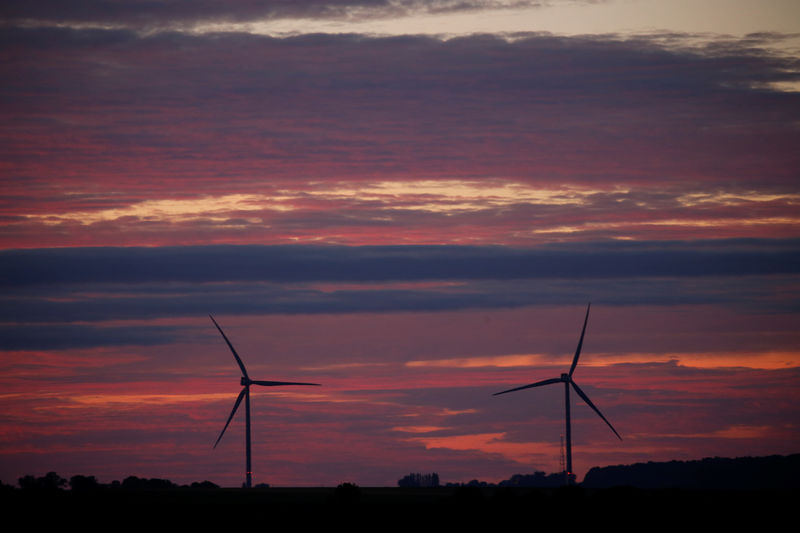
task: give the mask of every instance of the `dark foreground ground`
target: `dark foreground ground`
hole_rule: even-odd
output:
[[[89,492],[8,490],[0,496],[0,510],[9,524],[20,518],[25,526],[80,526],[84,529],[167,529],[252,527],[264,530],[277,528],[338,527],[378,530],[447,528],[512,527],[517,530],[522,523],[529,530],[562,524],[589,527],[608,526],[630,530],[670,527],[713,527],[715,531],[732,526],[764,528],[794,519],[800,494],[793,490],[770,491],[653,489],[647,490],[629,488],[591,489],[572,487],[553,489],[459,487],[455,488],[301,488],[235,489],[102,490]]]

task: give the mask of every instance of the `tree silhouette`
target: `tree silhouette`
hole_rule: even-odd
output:
[[[190,486],[193,489],[202,489],[206,490],[219,489],[219,485],[216,484],[207,480],[201,482],[192,482]],[[256,485],[257,489],[260,485]]]
[[[145,478],[139,478],[135,476],[129,476],[123,480],[121,487],[124,489],[135,490],[171,489],[178,486],[168,480],[156,478],[149,479]]]
[[[725,458],[716,457],[690,461],[651,462],[591,468],[585,475],[583,486],[595,488],[621,486],[629,486],[644,488],[678,487],[700,489],[796,489],[800,484],[800,453],[787,456],[780,456]]]
[[[348,482],[346,482],[338,485],[334,491],[333,502],[342,505],[349,505],[357,503],[360,499],[361,495],[361,491],[357,484]]]
[[[19,479],[18,482],[21,488],[27,490],[60,490],[67,484],[67,480],[61,477],[55,472],[48,472],[45,476],[36,478],[32,475],[27,475]]]
[[[99,490],[101,486],[94,476],[75,475],[70,478],[69,483],[72,490],[82,492]]]
[[[400,479],[397,483],[399,487],[439,487],[439,478],[438,474],[434,472],[429,474],[411,473]]]
[[[553,487],[559,487],[565,484],[564,473],[545,474],[544,472],[538,471],[533,474],[514,474],[510,479],[499,482],[499,486],[504,487],[538,487],[542,488]]]

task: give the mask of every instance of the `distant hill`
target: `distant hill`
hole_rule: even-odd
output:
[[[588,471],[581,486],[588,488],[606,488],[618,486],[630,486],[640,488],[736,489],[741,490],[790,489],[800,488],[800,453],[787,456],[747,457],[733,458],[707,458],[699,460],[687,461],[652,462],[602,467],[595,467]]]

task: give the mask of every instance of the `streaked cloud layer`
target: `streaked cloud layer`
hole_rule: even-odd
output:
[[[129,475],[237,485],[241,481],[243,429],[235,421],[216,452],[210,449],[236,396],[237,367],[207,316],[217,317],[256,378],[323,382],[319,391],[261,391],[254,396],[256,481],[294,485],[391,484],[410,471],[437,471],[444,481],[498,480],[516,473],[557,469],[563,412],[560,393],[492,399],[490,393],[557,374],[569,363],[587,301],[594,302],[578,382],[626,438],[621,446],[589,409],[575,405],[575,459],[580,477],[590,466],[628,462],[797,452],[798,333],[800,78],[794,35],[783,26],[748,27],[796,8],[774,1],[750,18],[742,1],[741,27],[687,28],[678,23],[719,8],[717,1],[692,3],[694,11],[675,9],[656,32],[635,13],[649,2],[396,2],[366,1],[250,2],[6,2],[2,8],[0,128],[0,479],[7,483],[27,473],[94,474],[104,481]],[[571,13],[616,13],[625,6],[633,29],[600,30]],[[521,21],[533,11],[544,20],[571,19],[574,25],[497,30],[489,24],[508,15]]]
[[[442,41],[426,37],[375,38],[353,35],[313,35],[282,39],[240,34],[190,35],[171,33],[142,37],[120,30],[13,29],[6,32],[2,143],[4,197],[0,241],[7,248],[72,245],[330,242],[344,244],[536,244],[553,241],[598,238],[673,239],[727,237],[796,237],[799,94],[768,90],[772,85],[797,82],[797,60],[762,50],[752,40],[691,48],[671,48],[651,39],[566,38],[531,34],[512,41],[484,35]]]
[[[10,0],[5,3],[2,15],[6,23],[25,26],[61,26],[81,28],[128,29],[146,33],[175,30],[199,33],[214,31],[229,31],[275,35],[314,33],[352,33],[392,35],[418,34],[461,35],[476,33],[513,33],[523,31],[544,31],[566,35],[651,33],[660,32],[692,33],[701,38],[701,34],[732,35],[739,37],[766,30],[791,34],[796,32],[800,8],[791,0],[672,0],[668,3],[657,0],[273,0],[258,2],[233,0],[228,2],[188,1],[154,2],[134,0],[122,3],[103,0],[90,0],[78,4],[37,0],[26,2]]]

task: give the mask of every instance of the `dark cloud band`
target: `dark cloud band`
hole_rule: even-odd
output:
[[[0,351],[29,350],[43,350],[85,348],[104,346],[126,346],[133,345],[146,346],[171,343],[177,339],[176,327],[144,326],[102,327],[87,325],[57,324],[43,325],[26,325],[0,326]]]
[[[800,273],[800,244],[796,241],[737,241],[708,242],[702,245],[671,243],[664,244],[615,242],[598,245],[577,244],[527,249],[495,247],[441,246],[201,246],[146,248],[90,248],[14,250],[0,252],[0,286],[11,288],[46,284],[107,283],[262,281],[271,282],[382,282],[436,280],[574,279],[795,274]]]

